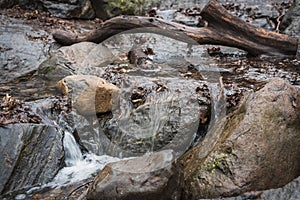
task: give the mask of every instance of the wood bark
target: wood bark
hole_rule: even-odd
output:
[[[255,56],[261,55],[280,56],[294,56],[297,54],[298,44],[298,40],[296,38],[250,25],[227,11],[224,7],[215,0],[211,0],[204,8],[201,12],[202,19],[208,22],[207,27],[201,27],[199,28],[186,26],[181,24],[171,22],[158,18],[150,17],[128,16],[121,16],[113,18],[104,22],[100,28],[82,35],[77,35],[62,31],[57,31],[53,33],[54,38],[63,45],[69,45],[84,41],[99,43],[114,35],[127,31],[138,32],[149,32],[159,34],[179,40],[184,42],[191,43],[220,45],[239,48]]]

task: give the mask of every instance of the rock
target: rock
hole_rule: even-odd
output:
[[[0,184],[0,194],[1,194],[26,187],[31,187],[37,184],[44,184],[52,180],[62,166],[64,161],[63,140],[62,142],[63,135],[58,129],[52,126],[28,124],[15,124],[2,127],[0,127],[0,177],[1,175]]]
[[[281,30],[286,34],[295,36],[299,38],[300,40],[300,27],[299,25],[300,15],[299,11],[300,7],[300,1],[298,0],[294,0],[293,6],[289,9],[283,18],[282,22],[280,25],[280,30]]]
[[[52,83],[60,80],[66,76],[70,75],[81,74],[92,75],[100,74],[103,70],[99,67],[105,66],[115,60],[115,58],[110,49],[101,44],[97,44],[90,42],[83,42],[68,46],[62,47],[57,50],[50,55],[39,67],[38,72],[39,75],[45,78]]]
[[[43,4],[44,8],[46,8],[52,15],[57,17],[70,19],[73,18],[87,19],[91,19],[95,17],[95,13],[92,7],[90,0],[66,0],[62,1],[58,0],[40,0]]]
[[[70,61],[65,58],[58,55],[54,53],[49,57],[42,62],[39,67],[37,71],[38,72],[38,76],[44,79],[46,84],[53,87],[53,85],[63,78],[70,75],[74,75],[76,71],[77,68],[73,67],[75,66],[70,66]]]
[[[112,17],[113,16],[109,15],[108,11],[105,10],[107,10],[108,2],[107,2],[104,0],[91,0],[92,5],[94,9],[96,17],[97,17],[103,20],[106,20]]]
[[[173,149],[178,157],[184,153],[192,144],[196,136],[199,125],[199,117],[202,113],[199,104],[199,99],[201,95],[195,92],[196,88],[201,86],[201,82],[193,80],[183,80],[175,78],[160,78],[160,79],[145,77],[127,77],[130,78],[122,83],[123,87],[121,91],[120,102],[120,107],[115,111],[112,119],[105,124],[103,131],[110,141],[109,145],[105,149],[105,153],[112,156],[123,157],[140,156],[147,152],[158,151],[165,149]]]
[[[119,88],[112,84],[108,83],[103,79],[96,76],[84,75],[71,75],[73,76],[68,76],[59,81],[57,85],[60,89],[64,95],[68,95],[72,98],[72,102],[75,108],[80,114],[85,115],[96,115],[96,113],[103,113],[111,111],[115,109],[117,105],[118,101],[119,92]]]
[[[300,175],[300,161],[299,157],[300,149],[299,143],[300,139],[299,135],[300,125],[299,121],[300,117],[300,93],[298,89],[290,85],[283,80],[278,78],[274,78],[263,88],[259,91],[248,96],[233,115],[223,119],[209,132],[204,140],[182,157],[181,161],[184,166],[185,177],[184,194],[184,199],[214,198],[237,195],[245,192],[252,191],[262,190],[281,187]]]
[[[108,164],[98,175],[93,183],[88,190],[87,199],[91,200],[94,199],[100,200],[119,199],[127,200],[154,199],[180,199],[181,187],[183,175],[179,164],[175,159],[175,156],[172,150],[166,150],[154,153],[150,155],[146,155],[142,157],[117,162]]]
[[[76,18],[79,19],[92,19],[95,17],[95,13],[90,0],[41,0],[37,1],[25,0],[0,0],[0,8],[9,8],[15,5],[17,5],[21,7],[26,9],[39,10],[46,10],[56,17],[70,19]]]
[[[146,4],[147,2],[143,0],[130,0],[126,1],[118,0],[91,0],[94,9],[97,17],[103,20],[106,20],[113,17],[120,15],[143,15],[144,12],[147,6]]]
[[[42,8],[41,2],[37,1],[25,0],[0,0],[0,8],[10,8],[14,6],[14,5],[18,5],[25,8],[32,9]]]
[[[263,192],[259,199],[265,200],[276,199],[284,199],[295,200],[299,200],[300,198],[300,189],[299,191],[300,185],[300,177],[298,177],[291,182],[284,186],[284,187],[276,189],[272,189],[264,191]]]
[[[0,0],[0,8],[9,8],[16,4],[17,2],[18,1],[6,0]]]
[[[174,13],[174,17],[173,21],[175,22],[184,24],[188,26],[197,26],[199,22],[199,19],[200,15],[192,16],[188,16],[186,13],[176,12]]]
[[[58,55],[65,58],[65,59],[74,64],[78,67],[80,68],[91,67],[100,67],[105,66],[110,63],[114,61],[115,57],[112,53],[111,50],[102,44],[97,44],[90,42],[82,42],[80,43],[74,44],[70,46],[61,47],[58,52]]]
[[[274,199],[277,200],[283,199],[296,200],[300,199],[300,189],[299,191],[300,185],[300,176],[284,186],[280,188],[275,189],[271,189],[263,191],[254,191],[242,194],[242,195],[235,197],[222,198],[222,199],[227,200],[236,200],[249,199],[268,200]]]
[[[1,62],[0,67],[1,72],[0,77],[0,83],[5,83],[16,79],[22,77],[31,76],[38,68],[40,64],[45,60],[51,44],[45,44],[44,40],[49,39],[49,34],[41,30],[37,31],[33,26],[26,25],[23,20],[8,18],[4,16],[0,25],[1,38],[0,43],[1,50],[0,59]]]

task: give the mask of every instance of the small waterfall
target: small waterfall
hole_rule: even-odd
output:
[[[210,91],[212,106],[211,117],[211,121],[208,129],[211,129],[214,125],[216,123],[226,115],[226,102],[225,98],[223,82],[221,77],[220,76],[219,83],[209,83]]]
[[[212,126],[212,125],[226,114],[226,101],[224,95],[224,88],[222,80],[222,78],[220,78],[219,81],[219,83],[211,83],[209,84],[211,97],[212,105],[211,121],[210,126]]]
[[[76,141],[72,134],[67,131],[65,131],[65,135],[63,141],[64,148],[65,152],[65,163],[67,167],[70,167],[75,165],[79,162],[83,160],[83,157],[80,149],[76,142]]]
[[[57,126],[61,128],[64,133],[63,141],[63,145],[65,153],[65,163],[66,167],[71,167],[75,165],[76,165],[82,161],[83,161],[83,156],[81,151],[72,133],[71,133],[73,129],[69,123],[68,125],[68,116],[66,115],[60,115],[59,117]]]
[[[73,135],[69,131],[65,131],[65,134],[63,142],[65,153],[65,162],[66,166],[59,171],[59,172],[51,183],[47,184],[47,186],[56,187],[65,185],[83,180],[97,174],[101,170],[103,169],[105,165],[111,162],[115,162],[120,160],[119,158],[111,157],[106,155],[98,156],[92,153],[88,153],[83,155]]]

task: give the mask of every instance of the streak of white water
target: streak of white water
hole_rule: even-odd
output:
[[[226,114],[226,103],[224,95],[224,91],[222,79],[220,77],[219,83],[209,83],[211,98],[213,106],[211,117],[211,121],[210,126],[212,126],[212,125]]]
[[[95,175],[104,168],[105,165],[111,162],[115,162],[120,160],[119,158],[111,157],[106,155],[98,156],[94,154],[87,154],[83,155],[75,139],[72,134],[65,130],[65,134],[63,142],[64,147],[65,151],[65,162],[66,166],[59,171],[59,172],[51,183],[47,184],[47,186],[56,187],[65,185],[87,179],[93,175]]]
[[[72,134],[67,131],[65,131],[65,134],[63,142],[65,153],[65,163],[67,167],[70,167],[75,165],[83,160],[82,154],[80,149],[76,142],[76,141]]]

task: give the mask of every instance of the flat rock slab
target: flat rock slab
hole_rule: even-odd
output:
[[[31,25],[25,25],[23,20],[8,18],[4,16],[1,16],[0,29],[1,38],[0,43],[0,68],[1,72],[0,77],[0,83],[4,83],[9,81],[14,80],[29,73],[33,73],[37,69],[39,65],[46,57],[48,53],[50,45],[45,42],[45,40],[50,38],[49,34],[44,31],[40,30],[35,30]]]
[[[57,128],[45,125],[25,124],[14,124],[3,127],[0,127],[0,178],[0,194],[10,191],[32,186],[36,184],[44,184],[51,181],[63,164],[64,153],[62,141],[63,135]]]

